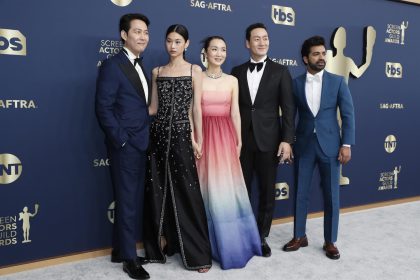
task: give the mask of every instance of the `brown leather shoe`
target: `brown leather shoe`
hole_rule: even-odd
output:
[[[283,250],[287,252],[293,251],[297,251],[300,247],[307,247],[308,245],[308,240],[306,236],[305,234],[305,236],[298,238],[294,238],[286,244],[284,245]]]
[[[340,258],[340,254],[338,249],[334,243],[329,242],[325,242],[323,248],[323,249],[326,253],[326,256],[331,259],[336,260]]]

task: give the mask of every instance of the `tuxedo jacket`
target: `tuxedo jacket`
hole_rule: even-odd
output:
[[[296,134],[295,153],[298,155],[302,153],[307,145],[308,141],[314,134],[315,128],[317,138],[324,154],[330,157],[334,157],[338,155],[339,149],[342,144],[355,145],[355,128],[354,111],[352,99],[348,86],[343,77],[328,72],[324,70],[322,81],[322,85],[320,107],[316,116],[314,116],[308,105],[305,92],[306,73],[297,77],[293,81],[293,90],[297,107],[298,119]],[[337,106],[339,109],[342,121],[342,125],[341,132],[337,117]]]
[[[134,66],[122,51],[120,53],[104,61],[99,70],[99,74],[97,79],[96,96],[96,112],[100,123],[106,135],[108,143],[117,149],[121,148],[124,143],[129,143],[140,151],[144,151],[148,148],[149,134],[149,121],[148,106],[142,84],[139,76]],[[146,77],[149,96],[148,101],[151,97],[150,83]],[[146,73],[143,68],[143,73]]]
[[[254,102],[252,104],[247,78],[247,74],[249,61],[232,69],[232,75],[238,79],[239,85],[239,104],[241,119],[241,129],[243,145],[246,145],[246,138],[251,128],[253,132],[256,143],[259,149],[264,152],[271,151],[277,151],[280,142],[284,142],[293,143],[294,137],[294,120],[295,108],[292,90],[292,82],[290,74],[287,68],[268,59],[266,63]],[[279,111],[280,107],[282,113],[281,124],[279,120]]]

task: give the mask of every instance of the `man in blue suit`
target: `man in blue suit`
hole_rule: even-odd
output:
[[[96,100],[96,112],[100,123],[106,135],[108,150],[111,163],[111,172],[113,180],[115,203],[115,210],[112,262],[123,262],[123,269],[133,279],[146,279],[151,278],[141,265],[145,262],[143,258],[137,257],[136,248],[136,226],[141,217],[137,210],[139,208],[141,193],[144,187],[145,174],[146,152],[149,136],[149,120],[148,105],[150,98],[149,82],[145,76],[145,72],[141,64],[140,56],[144,51],[149,41],[148,27],[149,21],[146,16],[139,14],[126,14],[120,18],[120,36],[125,45],[118,54],[103,62],[97,79]]]
[[[306,236],[306,222],[312,176],[315,166],[319,168],[324,201],[324,238],[325,242],[323,248],[326,252],[326,256],[332,259],[340,259],[340,254],[335,244],[337,237],[340,205],[339,204],[339,186],[340,164],[345,164],[351,159],[351,147],[355,141],[355,125],[353,104],[349,89],[343,77],[332,74],[324,70],[326,62],[325,58],[326,54],[325,42],[322,37],[315,36],[306,40],[302,45],[301,54],[307,69],[306,73],[293,80],[293,87],[298,116],[298,121],[296,133],[295,152],[295,181],[296,185],[294,231],[294,238],[283,247],[283,251],[295,251],[302,247],[308,246],[308,240]],[[337,117],[337,108],[338,106],[342,121],[341,133]]]

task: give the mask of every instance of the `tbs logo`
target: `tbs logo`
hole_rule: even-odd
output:
[[[399,63],[390,62],[386,62],[386,66],[385,71],[387,77],[390,78],[402,78],[402,73],[403,69],[401,64]]]
[[[285,25],[294,26],[295,24],[295,13],[293,9],[289,7],[278,6],[276,5],[272,5],[272,19],[275,24],[281,24]]]
[[[26,56],[26,39],[25,37],[20,31],[16,30],[4,29],[0,29],[0,54],[13,55],[19,55]]]
[[[278,200],[288,199],[289,197],[289,185],[286,183],[277,183],[275,186],[275,199]]]

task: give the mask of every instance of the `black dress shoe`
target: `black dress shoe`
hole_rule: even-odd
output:
[[[271,249],[267,243],[265,237],[262,241],[261,245],[262,255],[264,257],[270,257],[271,255]]]
[[[118,251],[113,249],[111,253],[111,262],[114,263],[120,263],[124,261],[120,258]],[[137,261],[142,265],[149,263],[149,260],[143,257],[137,257]]]
[[[124,261],[123,264],[123,271],[127,273],[131,279],[148,279],[151,277],[150,276],[147,271],[143,268],[139,262],[135,259],[135,260]]]

